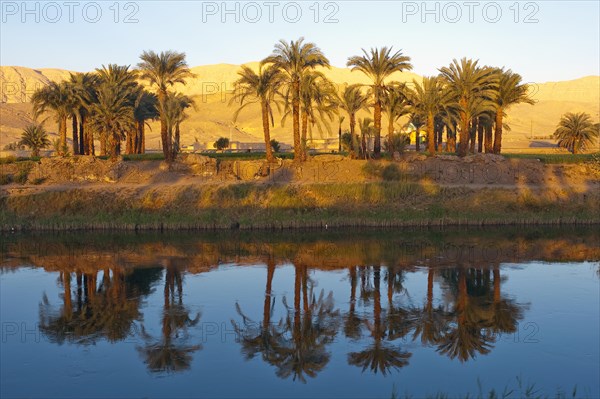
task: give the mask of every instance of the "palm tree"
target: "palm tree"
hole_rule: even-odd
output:
[[[414,88],[409,94],[409,99],[411,106],[411,111],[415,114],[419,115],[421,119],[425,121],[427,134],[428,150],[432,156],[435,152],[436,148],[435,143],[435,134],[434,129],[435,117],[445,109],[451,106],[452,97],[452,93],[444,88],[444,82],[438,77],[424,77],[421,85],[413,79]]]
[[[239,102],[239,107],[234,114],[233,120],[236,121],[242,109],[251,104],[259,103],[261,107],[262,123],[266,149],[266,160],[270,163],[275,162],[273,151],[270,144],[270,126],[274,126],[273,109],[273,105],[280,106],[277,98],[279,94],[279,90],[284,81],[283,75],[278,68],[272,65],[265,67],[262,62],[257,73],[247,66],[242,66],[238,73],[239,77],[235,84],[234,96],[229,103]]]
[[[79,154],[93,155],[94,151],[93,146],[93,136],[86,128],[89,111],[88,109],[91,103],[95,101],[95,87],[97,86],[99,78],[97,74],[89,73],[76,73],[70,75],[68,83],[70,87],[75,104],[74,114],[79,123]],[[76,129],[74,124],[74,133]]]
[[[40,149],[47,147],[51,144],[46,131],[41,124],[31,124],[26,127],[23,131],[19,144],[29,147],[31,150],[31,157],[39,157],[40,153]]]
[[[562,116],[557,128],[554,133],[555,138],[558,139],[558,145],[567,149],[574,154],[586,149],[590,145],[594,143],[598,138],[600,133],[597,124],[594,125],[589,114],[583,113],[567,113]]]
[[[371,89],[371,95],[373,100],[374,114],[374,132],[375,136],[374,151],[376,157],[379,157],[381,150],[381,115],[383,98],[386,88],[386,79],[395,72],[399,72],[412,69],[410,62],[410,57],[404,56],[400,50],[392,54],[392,47],[383,47],[379,49],[372,48],[369,53],[362,48],[363,55],[350,57],[346,65],[352,67],[352,71],[359,70],[372,80]]]
[[[301,144],[300,129],[300,113],[301,91],[301,83],[304,76],[308,71],[313,70],[318,66],[330,68],[329,61],[318,47],[313,43],[304,43],[304,38],[300,37],[297,41],[286,42],[282,39],[276,44],[272,54],[262,62],[271,64],[280,70],[284,76],[284,83],[287,88],[285,99],[287,104],[291,103],[293,122],[294,152],[294,160],[301,161],[304,157]]]
[[[306,155],[307,133],[310,128],[312,138],[312,126],[316,125],[322,137],[322,122],[327,120],[332,121],[337,109],[338,99],[336,86],[321,73],[316,71],[310,71],[303,76],[301,83],[301,130],[302,160],[306,160]],[[330,125],[325,123],[326,129],[330,132]]]
[[[129,71],[129,67],[112,64],[97,70],[100,82],[96,90],[96,101],[90,105],[89,110],[91,114],[90,125],[101,137],[101,147],[104,153],[108,143],[111,158],[115,158],[120,152],[120,143],[125,137],[126,133],[136,129],[133,106],[137,85],[134,74]]]
[[[464,58],[460,62],[455,59],[449,67],[444,67],[440,69],[441,76],[446,80],[454,94],[458,103],[460,116],[460,145],[458,151],[458,155],[463,157],[467,154],[469,141],[470,123],[473,117],[477,116],[477,112],[482,112],[493,105],[493,101],[497,95],[498,83],[498,75],[493,68],[485,67],[478,67],[478,61]]]
[[[394,152],[394,142],[393,138],[394,132],[394,123],[402,116],[408,112],[407,104],[407,89],[405,84],[394,84],[389,87],[382,99],[382,106],[384,111],[388,117],[388,133],[387,138],[388,146],[388,150],[392,155]]]
[[[31,98],[33,106],[33,113],[35,118],[49,110],[55,112],[55,118],[58,124],[59,144],[59,155],[66,155],[67,146],[66,141],[67,125],[67,119],[71,113],[72,107],[72,97],[67,84],[51,82],[50,84],[39,89],[34,92]]]
[[[190,70],[185,59],[185,53],[180,53],[168,50],[159,54],[152,51],[144,51],[140,57],[142,62],[138,63],[138,67],[140,71],[140,78],[149,82],[150,85],[156,89],[158,98],[161,121],[161,138],[164,156],[167,162],[173,162],[172,140],[168,132],[167,122],[165,112],[165,103],[167,99],[168,89],[172,87],[177,83],[185,85],[186,79],[195,76]]]
[[[499,76],[499,80],[498,93],[495,99],[496,106],[495,121],[495,133],[494,138],[493,153],[500,154],[501,150],[501,146],[503,125],[503,117],[510,106],[519,103],[525,103],[533,105],[535,102],[529,97],[528,92],[529,86],[526,84],[522,84],[522,76],[509,70],[498,69],[496,72]]]
[[[354,144],[355,138],[356,114],[361,110],[366,109],[368,98],[362,93],[360,85],[350,85],[345,88],[340,99],[340,108],[348,113],[349,119],[350,132],[352,140]]]
[[[173,160],[180,149],[180,124],[187,118],[186,109],[195,105],[191,98],[180,93],[168,92],[164,107],[164,115],[167,125],[168,136],[173,140],[171,148]]]

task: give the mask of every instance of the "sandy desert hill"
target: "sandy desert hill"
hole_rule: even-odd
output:
[[[234,141],[249,142],[259,142],[263,139],[259,108],[250,107],[242,113],[235,123],[231,120],[236,105],[229,105],[233,83],[236,79],[239,66],[230,64],[216,64],[191,68],[196,77],[190,80],[186,86],[178,86],[177,90],[194,97],[197,109],[189,111],[190,116],[182,126],[182,144],[192,144],[196,139],[200,142],[212,142],[221,137],[231,137]],[[510,109],[507,122],[512,129],[506,136],[506,145],[516,147],[532,147],[533,139],[551,135],[564,112],[589,112],[597,122],[600,109],[600,76],[589,76],[574,80],[532,84],[532,95],[536,102],[535,106],[517,105]],[[53,81],[58,81],[68,78],[70,71],[58,69],[33,69],[22,67],[0,66],[0,147],[18,140],[22,130],[31,120],[31,106],[28,101],[34,90]],[[364,85],[369,81],[363,74],[344,68],[333,67],[323,72],[334,82],[339,85],[359,83]],[[286,143],[291,143],[292,139],[290,120],[283,127],[278,122],[272,132],[273,138]],[[159,148],[159,132],[158,123],[152,123],[146,143],[149,148]],[[393,80],[408,82],[421,79],[417,74],[406,72],[392,76]],[[49,117],[45,123],[48,131],[55,134],[57,124]],[[331,137],[337,135],[337,120],[331,124]],[[315,128],[313,135],[317,138],[322,137]],[[341,128],[348,129],[348,123],[346,119]],[[258,63],[248,63],[250,67],[257,68]],[[366,112],[359,117],[368,116]],[[388,123],[384,118],[384,127]]]

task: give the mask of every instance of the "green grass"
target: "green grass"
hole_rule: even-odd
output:
[[[513,154],[508,153],[502,155],[510,159],[539,159],[542,163],[547,164],[569,164],[589,162],[599,159],[600,153],[584,154]]]
[[[515,225],[600,223],[600,214],[597,209],[598,195],[583,196],[573,192],[562,198],[556,198],[550,193],[516,193],[506,189],[467,190],[460,188],[439,187],[415,182],[390,181],[388,182],[312,184],[300,185],[260,185],[249,183],[222,185],[187,186],[176,190],[155,190],[124,194],[109,190],[100,193],[82,188],[0,197],[0,228],[44,229],[48,228],[66,230],[77,228],[92,229],[185,229],[228,228],[237,222],[241,228],[314,228],[327,224],[332,227],[354,226],[393,227],[421,225],[469,225],[474,226],[492,224]]]
[[[20,162],[33,161],[37,162],[42,158],[40,157],[22,157],[9,156],[5,157],[0,157],[0,164],[10,164]]]
[[[133,154],[123,155],[123,160],[126,161],[153,161],[160,160],[160,161],[164,160],[164,156],[163,153],[146,153],[144,154]]]

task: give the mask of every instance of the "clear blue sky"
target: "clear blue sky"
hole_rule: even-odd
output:
[[[269,54],[278,38],[289,40],[303,36],[319,45],[335,66],[344,66],[348,56],[360,53],[360,47],[392,45],[411,57],[417,74],[434,74],[439,67],[449,64],[453,58],[469,57],[478,58],[485,64],[508,67],[522,74],[525,80],[538,82],[564,80],[600,74],[600,10],[598,1],[544,1],[530,2],[498,1],[416,2],[406,1],[353,1],[323,2],[303,1],[292,2],[284,1],[228,2],[226,6],[232,13],[225,15],[222,2],[180,1],[176,2],[154,1],[118,2],[116,8],[113,1],[81,1],[48,3],[44,2],[27,2],[25,11],[22,1],[7,1],[1,0],[0,64],[44,68],[60,68],[85,72],[106,63],[136,64],[141,51],[170,49],[186,52],[190,66],[220,63],[241,63],[258,60]],[[324,21],[330,14],[330,24]]]

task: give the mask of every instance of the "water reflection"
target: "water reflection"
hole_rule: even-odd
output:
[[[361,241],[341,234],[307,236],[299,235],[267,237],[244,235],[228,238],[219,235],[109,236],[67,236],[44,237],[43,241],[26,236],[7,237],[2,244],[2,273],[28,265],[58,273],[61,306],[51,304],[57,299],[42,295],[39,310],[39,328],[51,343],[93,344],[99,341],[118,342],[133,336],[141,359],[151,373],[171,373],[189,370],[203,347],[197,333],[201,323],[201,315],[184,302],[187,276],[211,272],[226,262],[241,267],[245,265],[264,265],[264,293],[257,314],[247,311],[253,304],[233,300],[227,305],[240,352],[246,360],[259,359],[270,367],[279,378],[305,383],[326,369],[333,356],[343,356],[348,364],[366,373],[389,375],[409,366],[418,346],[432,348],[440,355],[459,362],[466,362],[492,352],[501,335],[514,333],[529,307],[501,289],[507,278],[500,267],[501,263],[553,259],[582,261],[599,259],[598,232],[579,229],[571,234],[562,234],[557,238],[548,233],[515,231],[500,237],[487,232],[453,232],[390,234],[366,233]],[[142,309],[145,300],[163,286],[163,299],[160,326],[149,326]],[[316,270],[344,271],[345,289],[341,292],[323,290],[313,275]],[[424,299],[414,297],[405,284],[407,276],[415,272],[427,274]],[[282,287],[273,287],[277,268],[292,265],[294,278],[280,279]],[[351,343],[345,353],[334,352],[333,345],[341,337]]]
[[[190,368],[193,353],[201,349],[201,345],[189,343],[188,329],[197,325],[201,317],[198,312],[192,320],[189,309],[183,303],[183,277],[181,271],[168,260],[165,267],[164,290],[164,303],[162,315],[162,334],[160,338],[153,338],[142,325],[141,334],[146,345],[137,348],[149,370],[153,372],[175,372],[185,370]]]

